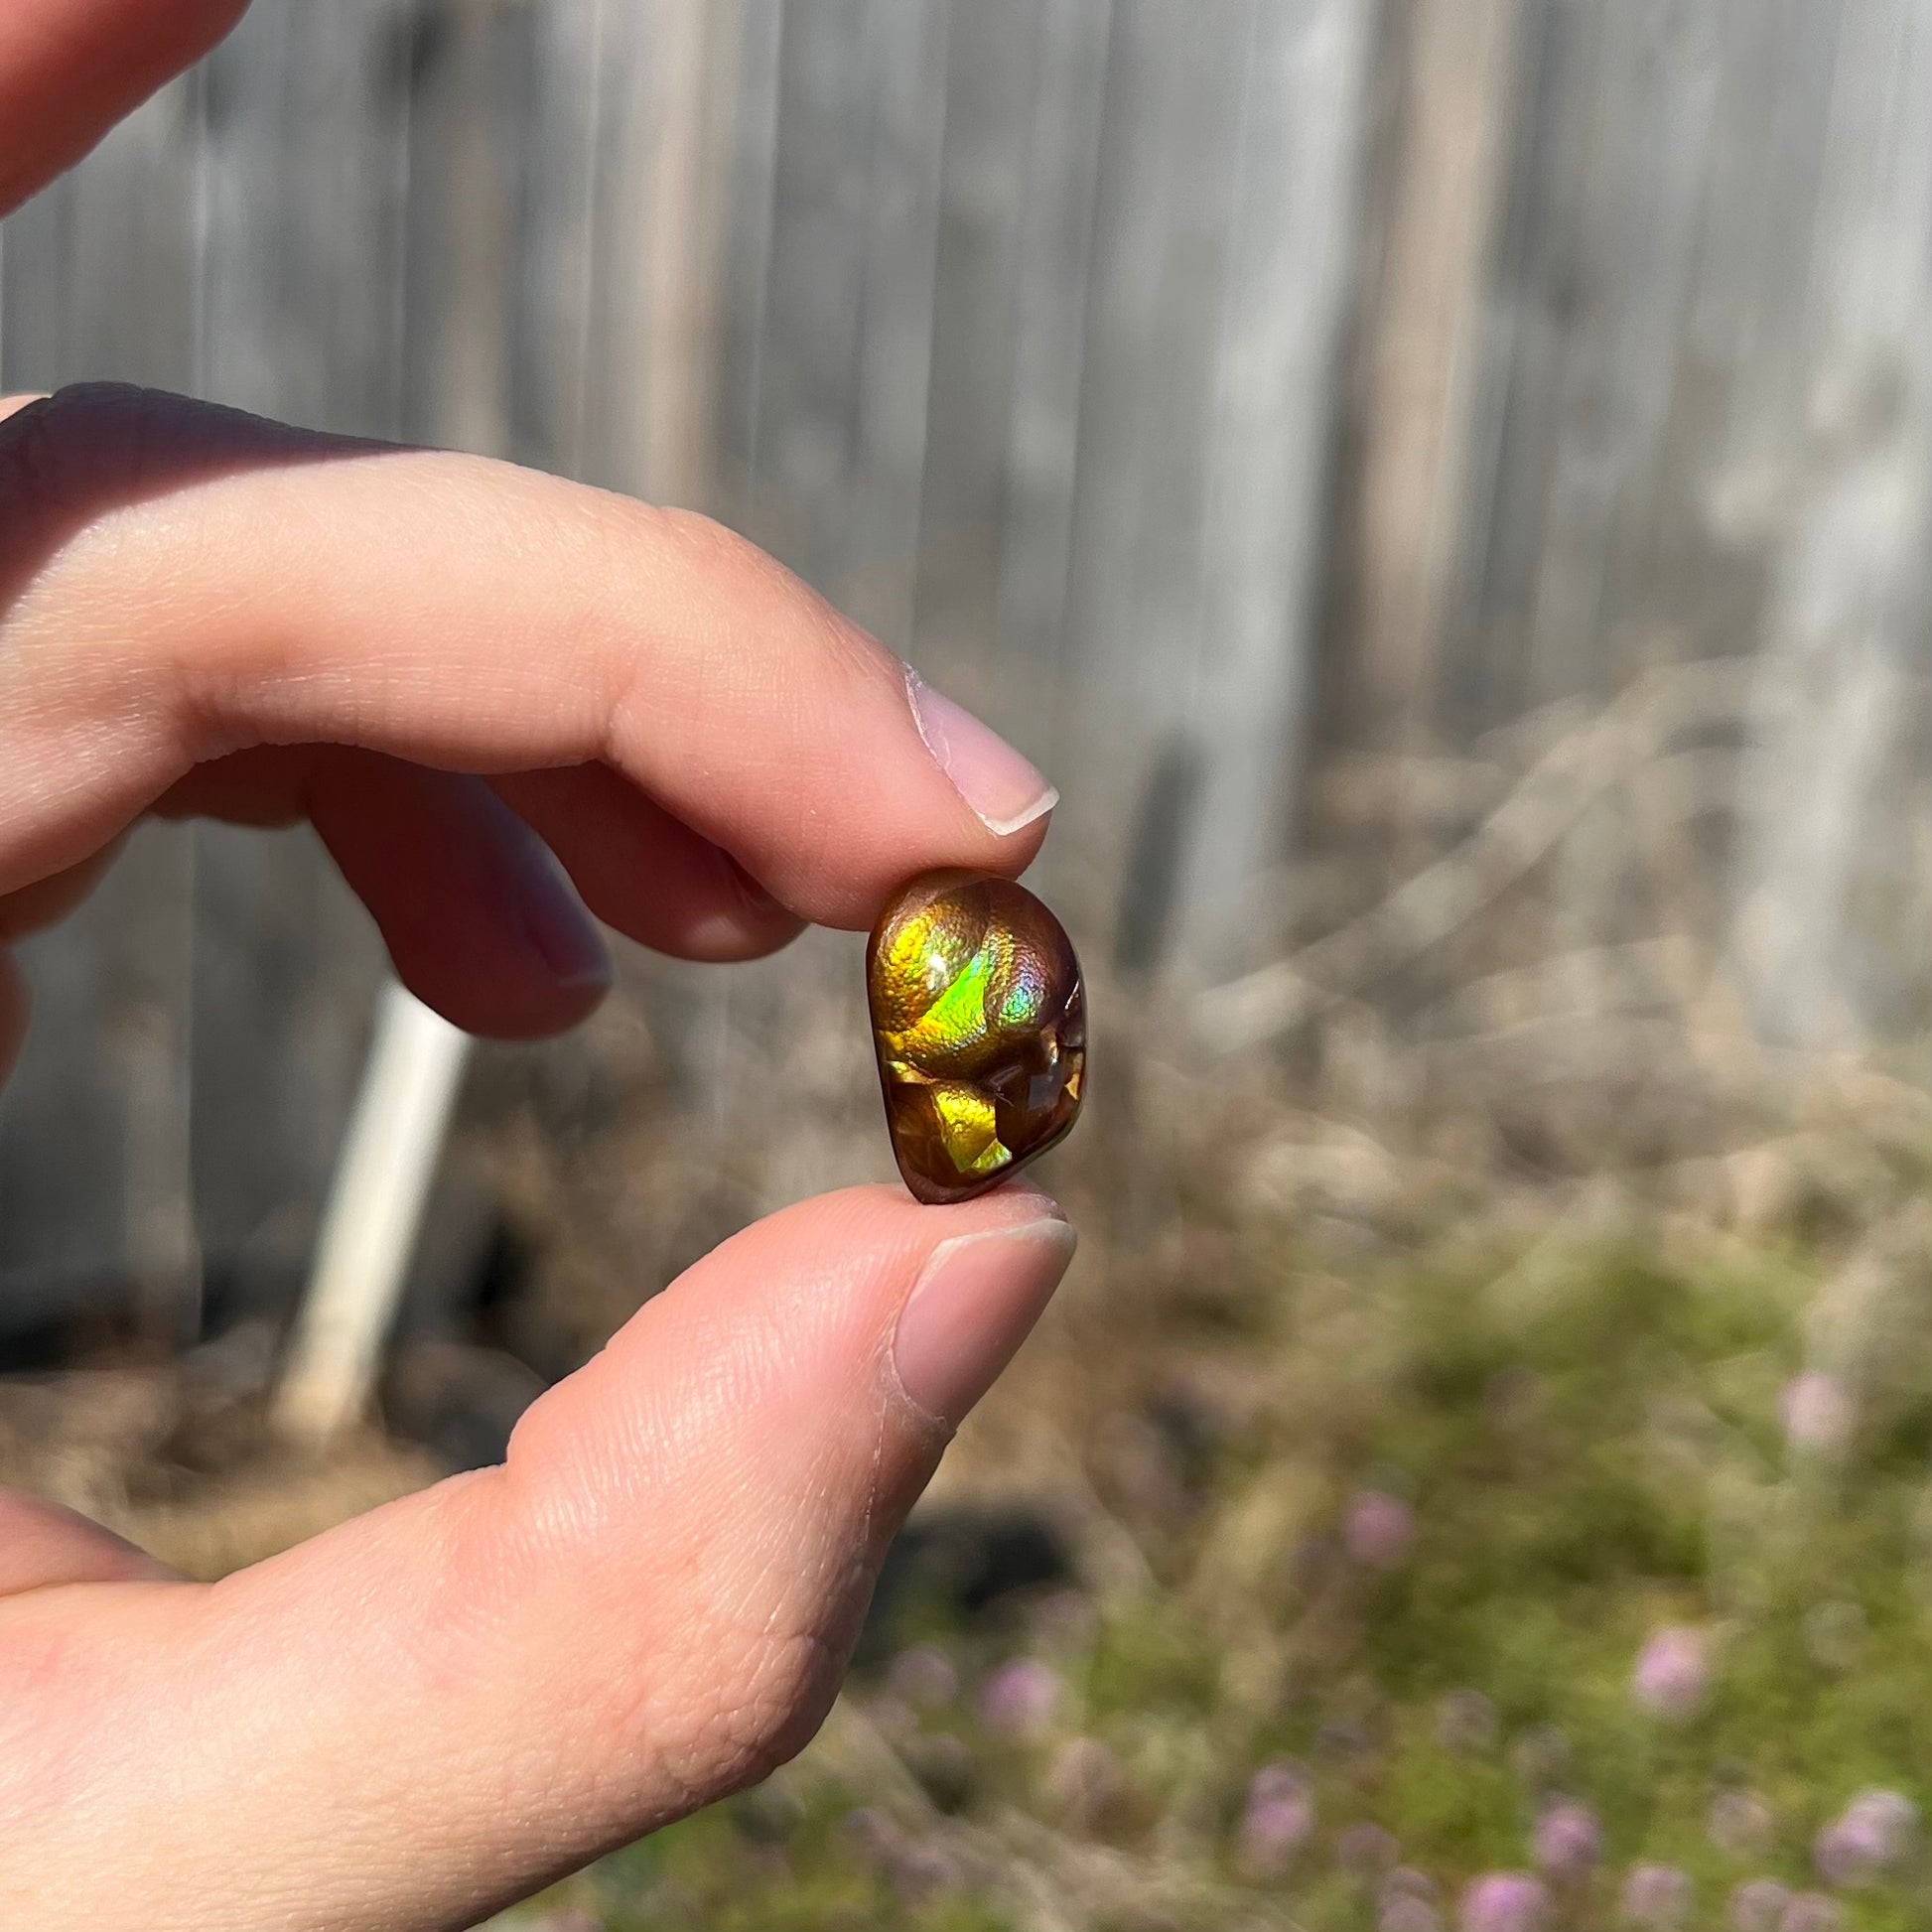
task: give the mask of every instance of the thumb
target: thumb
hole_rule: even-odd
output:
[[[724,1245],[643,1310],[598,1358],[527,1412],[502,1467],[457,1478],[204,1590],[175,1585],[102,1585],[90,1600],[97,1629],[76,1629],[89,1593],[76,1588],[0,1605],[0,1707],[12,1713],[0,1797],[36,1813],[0,1871],[0,1922],[25,1922],[29,1905],[104,1929],[125,1923],[135,1898],[144,1928],[464,1926],[597,1855],[762,1775],[804,1743],[829,1706],[885,1548],[960,1421],[1030,1329],[1071,1257],[1073,1233],[1044,1195],[1013,1188],[958,1207],[922,1208],[886,1189],[858,1189],[786,1210]],[[38,1750],[18,1741],[22,1699],[59,1697],[59,1676],[13,1681],[8,1656],[44,1657],[49,1643],[90,1659],[74,1708],[37,1714]],[[87,1847],[127,1847],[142,1868],[105,1870]]]

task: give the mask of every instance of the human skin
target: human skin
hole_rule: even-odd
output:
[[[1016,1186],[957,1207],[918,1208],[896,1189],[856,1188],[784,1211],[730,1240],[644,1308],[598,1358],[527,1412],[502,1466],[456,1477],[209,1587],[180,1582],[98,1527],[29,1497],[0,1492],[0,1925],[367,1932],[466,1926],[578,1864],[762,1775],[806,1740],[830,1703],[883,1552],[957,1425],[1021,1342],[1065,1269],[1073,1235],[1046,1196]],[[940,865],[1018,874],[1036,852],[1053,796],[1035,772],[769,560],[714,523],[475,459],[336,442],[164,396],[89,389],[0,403],[0,1071],[27,1022],[24,987],[6,949],[83,897],[140,816],[205,814],[260,826],[312,819],[417,994],[474,1032],[520,1038],[562,1030],[594,1008],[610,976],[594,920],[685,958],[743,959],[784,944],[805,920],[862,929],[905,878]],[[237,0],[7,0],[0,7],[0,211],[75,160],[109,123],[232,25]]]

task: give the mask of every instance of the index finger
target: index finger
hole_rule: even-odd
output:
[[[4,213],[82,155],[113,123],[227,33],[244,9],[245,0],[8,0],[0,9],[0,213]]]
[[[488,773],[606,762],[733,858],[797,914],[824,923],[863,927],[906,876],[939,865],[1018,873],[1035,853],[1056,795],[1030,763],[770,559],[718,524],[490,461],[319,438],[214,407],[129,390],[85,389],[34,404],[0,425],[0,894],[81,861],[200,761],[259,744],[345,743],[451,770]]]

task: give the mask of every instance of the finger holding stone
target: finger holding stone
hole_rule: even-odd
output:
[[[0,429],[0,891],[82,861],[198,761],[252,746],[332,741],[485,776],[601,761],[737,864],[798,917],[859,929],[910,874],[945,864],[1016,875],[1035,852],[1055,795],[1030,764],[769,559],[716,523],[478,459],[332,442],[177,399],[124,391],[77,391],[24,409]],[[558,855],[573,872],[585,861],[559,837]]]

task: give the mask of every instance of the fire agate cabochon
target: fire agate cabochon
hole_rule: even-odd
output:
[[[866,958],[871,1019],[894,1153],[908,1189],[925,1204],[964,1200],[1000,1182],[1064,1137],[1080,1111],[1085,1061],[1085,1009],[1079,964],[1060,922],[1032,893],[1004,878],[945,871],[916,879],[891,901],[874,930]]]

